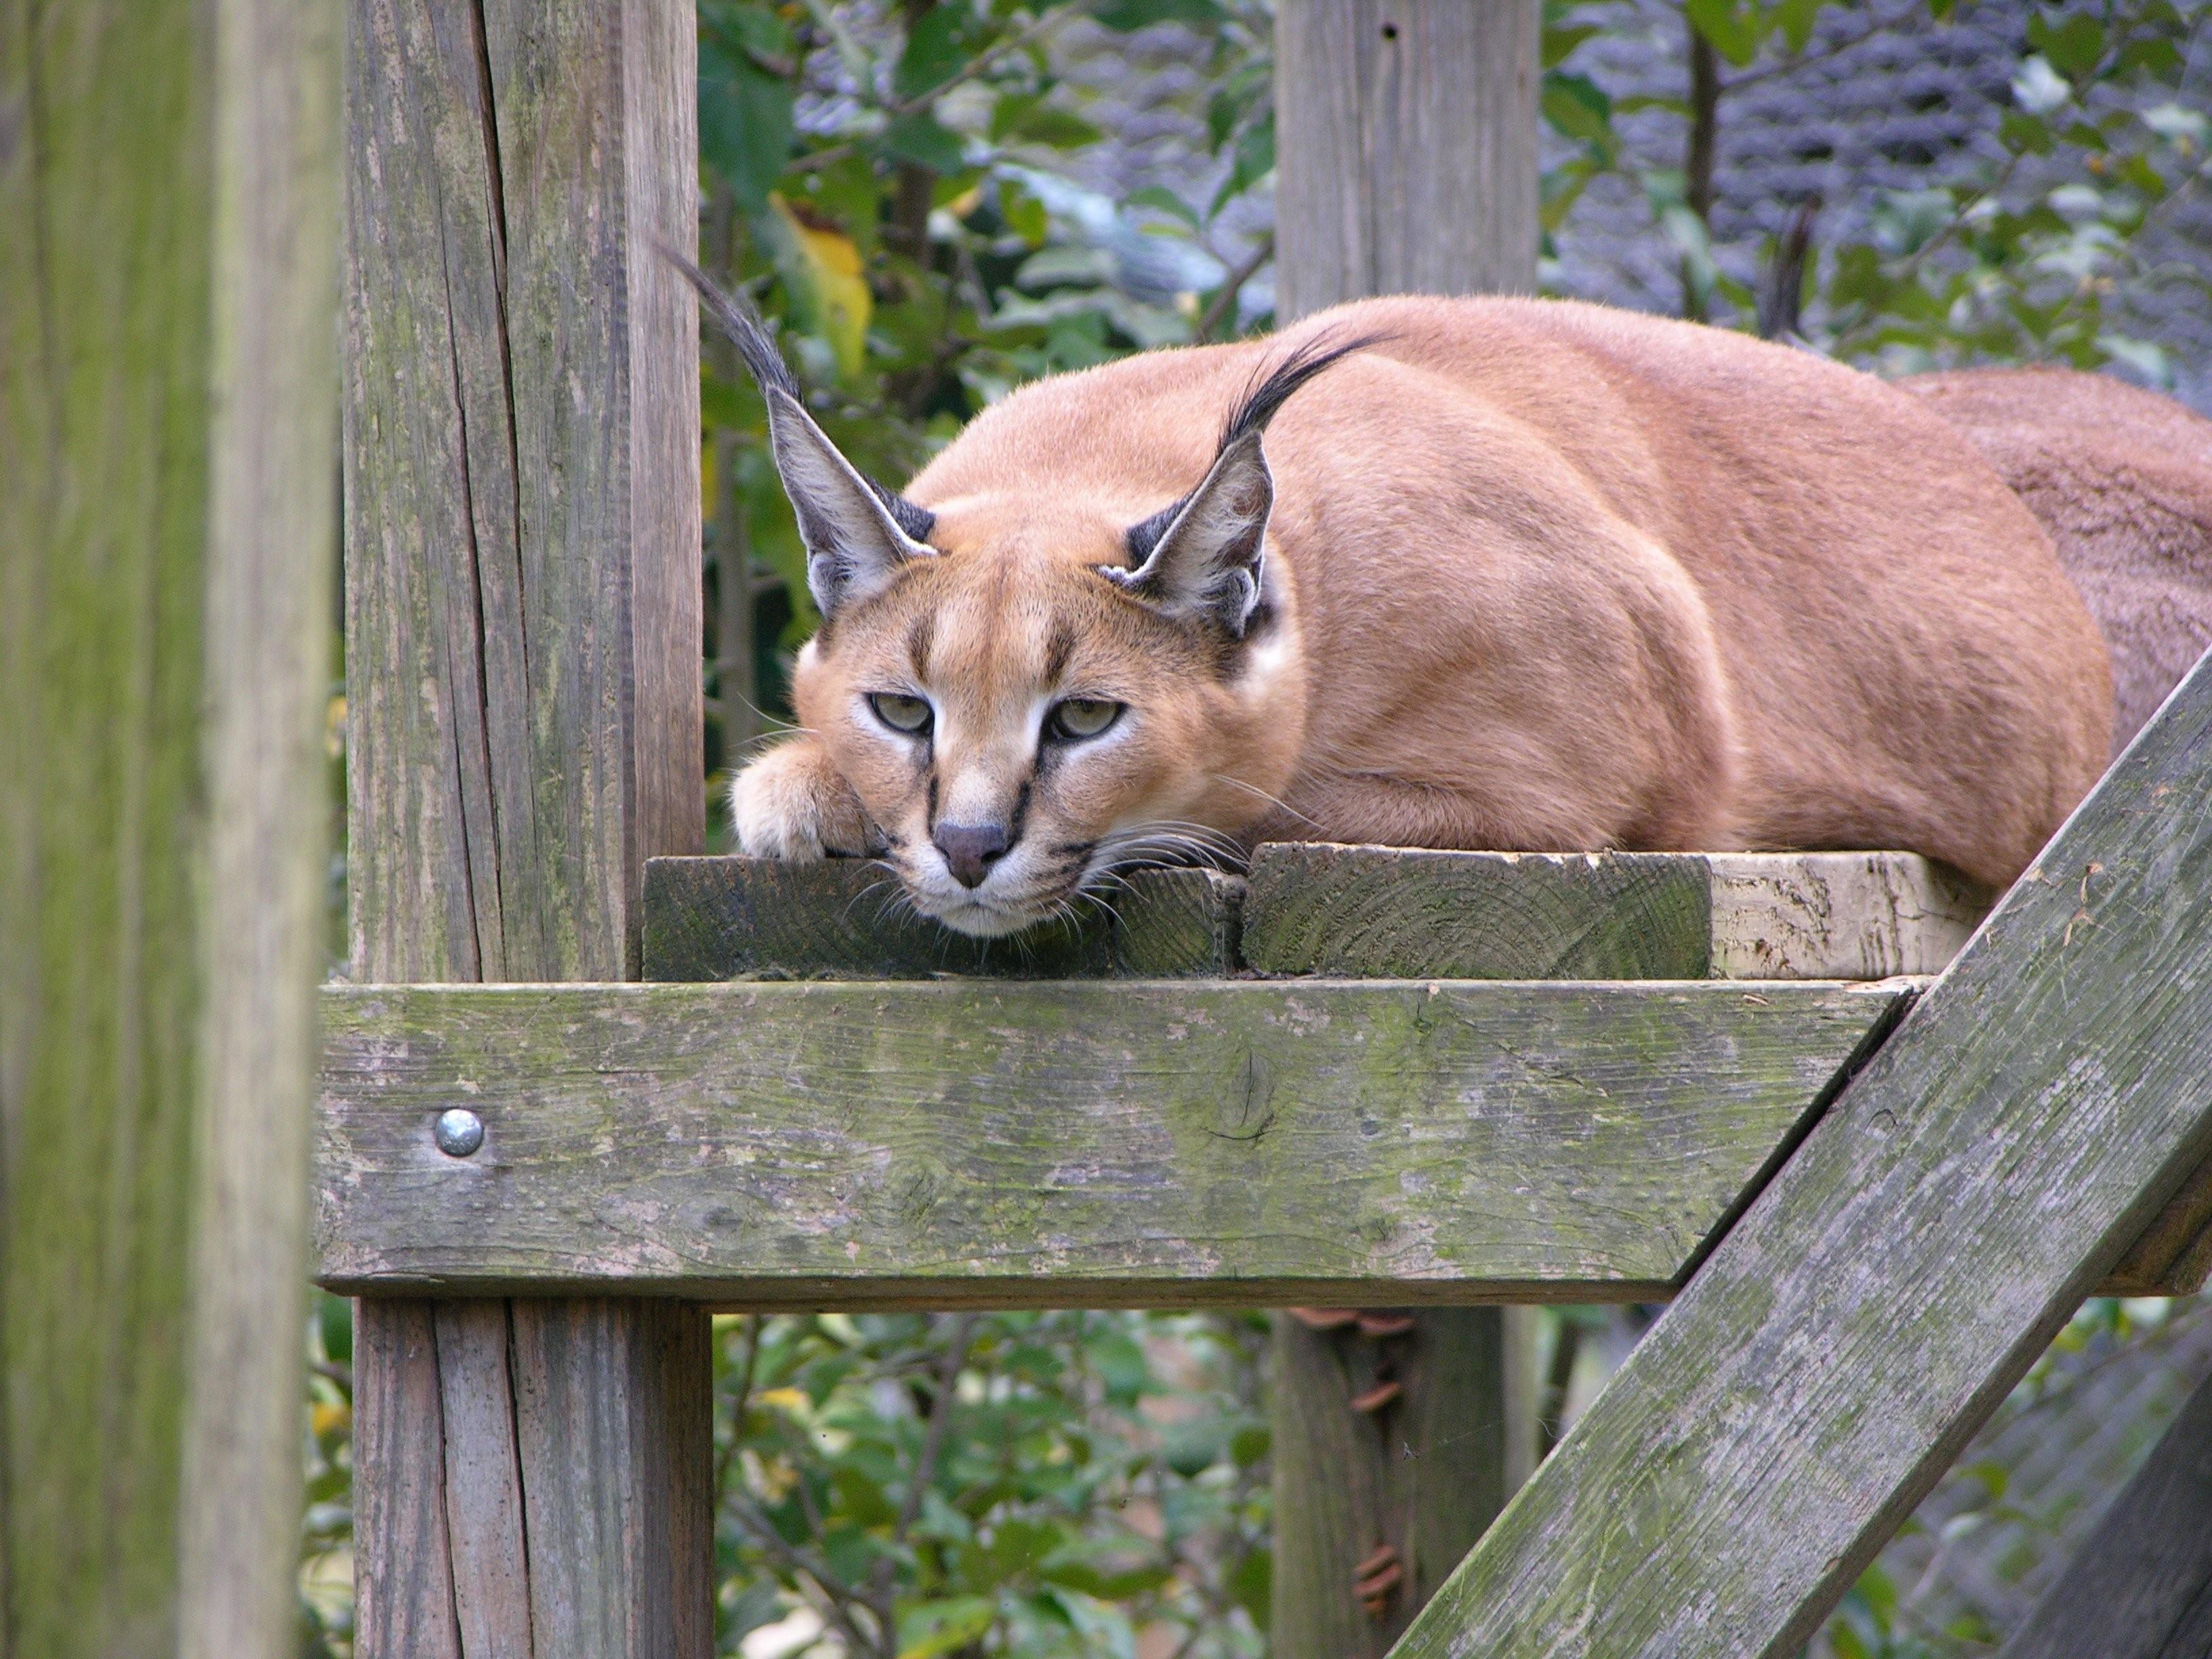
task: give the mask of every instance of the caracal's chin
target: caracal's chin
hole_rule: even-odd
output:
[[[1069,901],[1074,896],[1030,895],[1004,896],[963,890],[956,895],[924,891],[908,885],[908,895],[918,912],[955,932],[975,938],[996,939],[1019,933],[1069,913]]]

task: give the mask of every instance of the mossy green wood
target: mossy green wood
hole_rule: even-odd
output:
[[[1258,1303],[1660,1297],[1904,994],[1901,987],[1413,983],[949,983],[359,988],[328,992],[318,1180],[320,1277],[337,1288],[662,1291],[740,1305],[1236,1305]],[[487,1136],[472,1158],[447,1158],[430,1138],[437,1114],[458,1103],[480,1114]]]
[[[1703,979],[1711,963],[1711,875],[1702,855],[1620,853],[1597,857],[1454,853],[1392,848],[1287,843],[1262,845],[1252,861],[1243,950],[1252,968],[1271,973],[1484,978]]]
[[[273,1656],[295,1650],[305,1116],[321,881],[320,725],[329,674],[336,14],[307,0],[93,0],[62,6],[0,5],[0,1651],[42,1656]]]
[[[750,858],[656,858],[647,864],[643,912],[643,978],[662,981],[822,977],[876,980],[951,975],[1022,979],[1114,975],[1157,977],[1228,975],[1236,969],[1243,880],[1208,869],[1137,872],[1115,886],[1107,902],[1014,938],[982,940],[959,934],[912,910],[893,872],[875,860],[834,860],[804,865]]]
[[[1555,1655],[1778,1656],[1794,1653],[1958,1449],[2212,1146],[2212,658],[2193,672],[1692,1278],[1676,1304],[1401,1642],[1403,1659]]]
[[[350,0],[346,94],[345,479],[352,970],[403,980],[623,977],[636,971],[641,867],[648,854],[696,851],[702,839],[697,319],[690,292],[649,244],[696,240],[696,8],[662,0]],[[704,1316],[667,1301],[480,1305],[460,1314],[386,1295],[356,1308],[356,1653],[362,1659],[514,1653],[702,1658],[712,1650]]]

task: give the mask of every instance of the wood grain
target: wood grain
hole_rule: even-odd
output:
[[[1381,1659],[1530,1473],[1534,1438],[1517,1431],[1534,1419],[1533,1309],[1434,1309],[1404,1335],[1376,1341],[1352,1329],[1316,1333],[1287,1316],[1275,1320],[1273,1480],[1277,1516],[1272,1626],[1294,1650],[1325,1652],[1340,1659]],[[1403,1576],[1378,1618],[1354,1594],[1357,1568],[1382,1544],[1390,1545]],[[1358,1412],[1350,1403],[1383,1376],[1401,1383],[1401,1395],[1378,1412]],[[1434,1317],[1437,1313],[1489,1315],[1487,1318]]]
[[[1978,883],[1917,855],[1891,852],[1794,854],[1718,854],[1702,855],[1711,872],[1711,971],[1717,977],[1734,979],[1866,979],[1939,973],[1961,949],[1995,902],[1995,896]]]
[[[2087,1540],[2000,1651],[2002,1659],[2202,1659],[2212,1605],[2212,1381],[2198,1386],[2135,1475],[2112,1499]]]
[[[693,240],[695,72],[690,13],[646,0],[570,0],[529,6],[363,0],[353,10],[347,97],[346,479],[349,733],[349,895],[356,973],[410,981],[626,977],[636,970],[636,894],[647,854],[697,851],[702,841],[696,336],[692,301],[667,283],[645,237]]]
[[[68,7],[0,6],[0,1650],[46,1656],[234,1655],[265,1659],[295,1650],[306,1096],[324,858],[319,736],[328,683],[337,45],[330,12],[297,0],[90,0]]]
[[[1104,907],[1088,912],[1080,925],[1052,924],[1012,939],[984,940],[956,933],[904,905],[896,877],[875,862],[843,859],[801,865],[761,858],[654,858],[647,866],[644,902],[644,978],[659,981],[699,981],[744,977],[890,980],[954,975],[1018,979],[1103,976],[1225,975],[1237,969],[1243,881],[1208,869],[1133,872]]]
[[[1540,7],[1529,0],[1300,0],[1276,9],[1278,317],[1285,322],[1338,302],[1377,294],[1533,292],[1537,272]]]
[[[1711,878],[1705,860],[1689,854],[1560,856],[1286,843],[1258,848],[1250,871],[1243,949],[1249,966],[1268,973],[1494,979],[1704,979],[1711,964]]]
[[[336,1288],[571,1291],[618,1286],[744,1306],[1243,1304],[1324,1299],[1385,1302],[1659,1296],[1903,993],[1901,987],[1408,984],[945,983],[350,988],[329,991],[317,1188],[321,1278]],[[483,1118],[485,1146],[467,1160],[440,1154],[428,1133],[438,1111],[463,1102]]]
[[[697,330],[692,299],[650,250],[653,237],[685,246],[696,238],[695,9],[659,0],[359,1],[350,8],[346,96],[345,471],[352,970],[421,980],[623,978],[637,971],[641,872],[648,854],[696,853],[702,842]],[[356,1533],[364,1659],[425,1650],[705,1656],[708,1590],[693,1565],[710,1532],[702,1448],[687,1419],[625,1416],[621,1432],[585,1431],[565,1403],[600,1391],[635,1403],[670,1397],[665,1307],[617,1315],[598,1304],[441,1310],[436,1344],[396,1343],[429,1316],[427,1304],[375,1297],[356,1308],[357,1337],[406,1356],[365,1385],[418,1399],[430,1366],[441,1413],[395,1419],[396,1404],[362,1399],[361,1410],[398,1426],[363,1446],[356,1482],[364,1495],[435,1469],[451,1525],[434,1528],[421,1506],[367,1504]],[[541,1410],[518,1413],[526,1324]],[[445,1601],[383,1603],[442,1581]]]
[[[1559,1654],[1782,1655],[1794,1652],[1986,1415],[2212,1146],[2212,665],[2200,665],[1690,1281],[1673,1307],[1405,1639],[1405,1656]]]

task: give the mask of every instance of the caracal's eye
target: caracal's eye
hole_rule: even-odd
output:
[[[931,727],[933,710],[927,700],[917,696],[890,692],[870,693],[866,700],[872,712],[887,726],[902,734],[917,736],[926,734]]]
[[[1126,706],[1117,702],[1099,699],[1072,698],[1057,702],[1048,714],[1045,725],[1048,735],[1067,740],[1079,740],[1097,737],[1114,726]]]

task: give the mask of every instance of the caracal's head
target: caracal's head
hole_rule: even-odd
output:
[[[1236,853],[1235,833],[1264,814],[1289,777],[1303,728],[1303,679],[1288,593],[1279,574],[1251,568],[1248,590],[1188,610],[1133,581],[1121,524],[1083,505],[988,498],[945,503],[923,543],[874,569],[866,595],[825,593],[825,624],[800,656],[793,692],[799,715],[857,794],[915,908],[962,933],[1009,934],[1066,909],[1073,897],[1137,864],[1212,860]]]
[[[1075,898],[1134,865],[1233,858],[1238,834],[1267,814],[1290,779],[1304,733],[1304,669],[1289,575],[1267,552],[1273,493],[1261,435],[1283,399],[1350,347],[1294,356],[1252,388],[1232,413],[1200,483],[1138,521],[1127,501],[1087,495],[1079,477],[1056,495],[979,494],[921,507],[862,477],[810,417],[775,349],[749,316],[702,287],[744,349],[769,404],[772,448],[809,555],[809,586],[825,622],[799,659],[793,698],[801,724],[857,796],[915,908],[958,931],[983,937],[1012,933],[1067,911]]]

